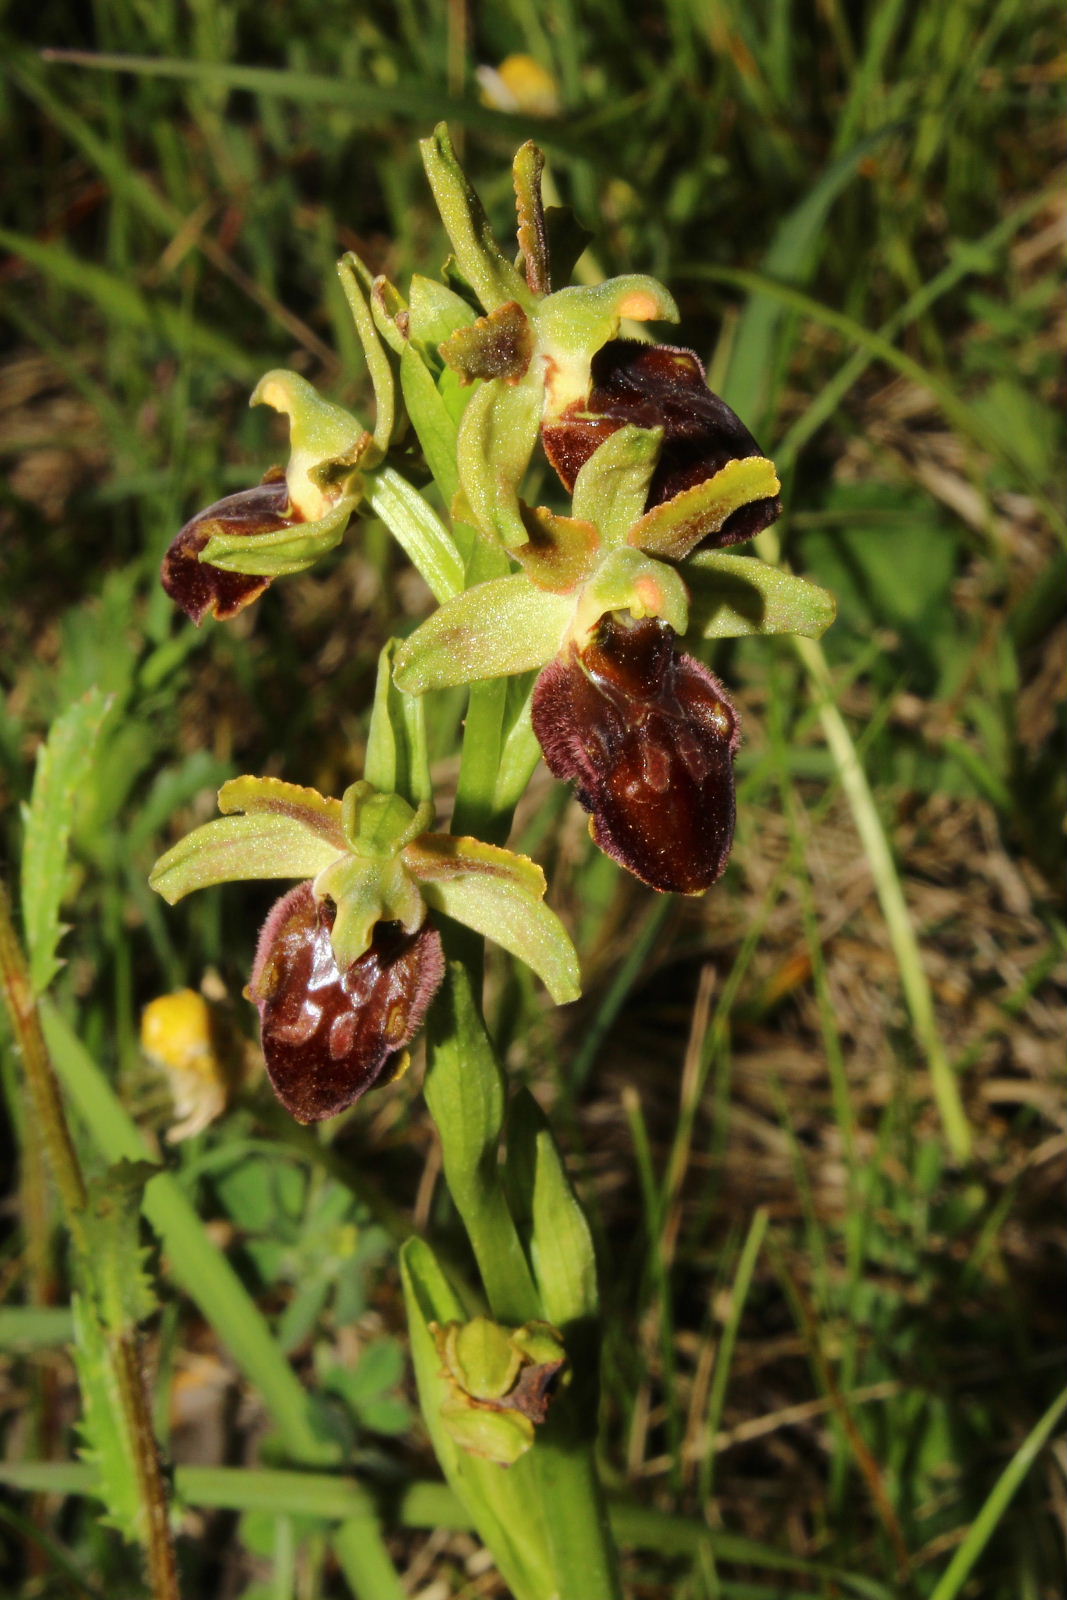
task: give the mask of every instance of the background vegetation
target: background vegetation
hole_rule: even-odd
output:
[[[213,789],[235,772],[273,772],[334,794],[358,775],[377,649],[425,613],[430,599],[378,526],[362,522],[330,564],[276,588],[232,626],[188,627],[156,586],[160,555],[185,517],[285,455],[271,417],[245,404],[262,369],[291,365],[357,408],[370,396],[332,264],[349,247],[400,282],[444,253],[413,141],[447,115],[501,234],[510,228],[510,152],[531,133],[545,145],[557,186],[596,234],[589,272],[651,271],[679,296],[687,342],[784,472],[783,551],[840,599],[823,657],[785,641],[734,642],[713,658],[745,711],[737,845],[725,883],[699,903],[655,898],[590,847],[579,809],[542,774],[520,816],[515,843],[540,857],[584,958],[585,999],[556,1016],[523,977],[491,968],[493,1018],[512,1072],[554,1108],[599,1232],[606,1311],[603,1469],[626,1511],[627,1576],[634,1597],[918,1596],[1053,1600],[1064,1591],[1065,1456],[1025,1441],[1062,1386],[1062,828],[1062,434],[1062,33],[1046,0],[672,0],[635,11],[616,0],[164,3],[5,7],[2,442],[7,478],[0,507],[0,824],[5,876],[14,892],[35,751],[53,718],[94,685],[113,700],[80,800],[57,1004],[87,1048],[62,1062],[86,1167],[103,1166],[101,1073],[151,1139],[172,1121],[166,1084],[140,1053],[139,1010],[153,996],[212,974],[249,1030],[241,989],[270,891],[234,888],[165,912],[144,885],[158,850],[213,810]],[[155,1256],[161,1308],[150,1326],[157,1420],[186,1502],[179,1549],[187,1595],[319,1599],[348,1592],[327,1534],[355,1506],[387,1563],[360,1595],[502,1596],[500,1581],[440,1498],[405,1359],[394,1248],[407,1230],[450,1225],[413,1072],[317,1138],[286,1122],[254,1073],[209,1130],[162,1152],[177,1188],[257,1300],[265,1336],[295,1364],[373,1499],[276,1476],[295,1456],[261,1387],[247,1381],[246,1336],[205,1319],[181,1251]],[[7,1197],[0,1250],[0,1422],[12,1498],[0,1507],[0,1563],[14,1596],[133,1594],[140,1569],[79,1479],[64,1256],[25,1117],[18,1060],[4,1050]],[[529,53],[552,78],[558,115],[487,108],[475,69]],[[439,782],[448,791],[462,701],[433,719]]]

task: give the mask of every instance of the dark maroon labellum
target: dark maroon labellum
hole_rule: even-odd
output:
[[[198,626],[207,614],[222,620],[230,619],[264,592],[271,580],[266,577],[228,572],[197,559],[213,534],[254,535],[288,527],[302,519],[288,511],[288,489],[283,475],[226,497],[194,516],[175,537],[162,562],[161,579],[166,592]]]
[[[396,921],[376,924],[370,949],[344,972],[338,968],[329,939],[334,913],[329,902],[317,903],[310,884],[305,882],[281,898],[272,909],[261,933],[247,994],[259,1008],[263,1048],[269,1077],[280,1101],[300,1123],[311,1123],[341,1114],[380,1081],[388,1081],[397,1056],[421,1026],[430,1003],[444,976],[445,962],[440,936],[428,922],[410,936]]]
[[[649,510],[714,475],[730,461],[764,454],[754,438],[730,407],[707,387],[703,365],[692,351],[620,338],[609,342],[592,358],[590,397],[542,429],[545,452],[567,489],[572,492],[579,469],[605,439],[624,424],[664,429],[663,445],[644,509]],[[704,540],[704,548],[719,548],[752,538],[782,515],[782,501],[775,497],[759,500],[735,510],[718,532]]]
[[[709,888],[723,873],[732,842],[735,809],[733,759],[739,740],[739,717],[720,683],[701,663],[675,649],[677,637],[666,622],[615,613],[604,617],[595,636],[580,654],[574,646],[543,670],[534,690],[532,723],[551,771],[562,780],[575,780],[577,799],[592,815],[591,831],[600,847],[653,889],[695,894]]]

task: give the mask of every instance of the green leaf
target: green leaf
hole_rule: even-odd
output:
[[[309,829],[304,821],[271,812],[223,817],[195,829],[158,859],[149,877],[149,884],[171,904],[197,889],[240,879],[314,878],[343,853],[337,846]]]
[[[410,420],[417,434],[432,474],[446,504],[450,505],[459,487],[459,478],[456,457],[458,429],[440,392],[430,369],[414,344],[408,343],[401,356],[400,371],[402,392]]]
[[[730,514],[749,503],[778,495],[780,485],[773,463],[759,455],[729,462],[712,476],[656,506],[632,526],[627,537],[631,545],[672,560],[682,560],[703,540],[720,531]]]
[[[569,1323],[596,1317],[598,1306],[596,1262],[589,1225],[568,1177],[548,1121],[533,1095],[525,1087],[515,1096],[509,1108],[507,1131],[508,1159],[506,1173],[513,1214],[526,1241],[545,1317],[565,1332]]]
[[[571,514],[577,519],[588,520],[598,527],[605,546],[621,544],[632,526],[642,517],[652,475],[658,460],[663,433],[662,428],[646,429],[627,424],[614,432],[598,447],[577,473]]]
[[[21,903],[33,991],[40,995],[63,965],[55,955],[65,929],[58,917],[66,885],[68,849],[77,801],[88,785],[94,748],[111,699],[95,688],[68,706],[53,723],[45,743],[38,749],[31,800],[23,812],[25,835],[21,881]]]
[[[226,571],[271,577],[291,575],[307,569],[340,543],[359,499],[358,494],[344,498],[317,521],[299,522],[267,533],[247,535],[214,535],[207,542],[198,559]]]
[[[691,628],[706,638],[738,637],[754,634],[792,633],[818,639],[834,620],[837,611],[834,597],[826,590],[791,573],[753,558],[719,551],[707,551],[691,557],[686,569],[692,593]]]
[[[84,1223],[87,1257],[81,1268],[98,1317],[109,1335],[129,1333],[156,1309],[156,1296],[145,1271],[146,1253],[140,1242],[140,1217],[145,1186],[161,1169],[151,1162],[121,1159],[91,1181]]]
[[[526,671],[543,665],[559,651],[575,607],[572,599],[539,590],[520,572],[489,581],[460,594],[432,614],[397,650],[394,677],[401,690],[412,694]]]
[[[79,1430],[83,1443],[79,1454],[93,1469],[96,1479],[95,1488],[106,1508],[101,1520],[118,1530],[130,1543],[142,1542],[147,1528],[141,1496],[136,1454],[126,1418],[119,1365],[124,1356],[123,1341],[109,1338],[89,1296],[74,1292],[71,1300],[75,1333],[74,1356],[82,1407]]]
[[[455,154],[446,124],[440,122],[430,138],[420,141],[420,151],[437,207],[452,245],[459,270],[474,290],[487,312],[512,299],[529,308],[533,300],[525,281],[497,246],[480,200],[469,184]]]
[[[420,880],[425,903],[491,939],[528,964],[541,978],[556,1004],[569,1003],[580,995],[580,971],[577,955],[562,922],[543,902],[545,887],[543,872],[526,857],[470,839],[457,839],[447,835],[426,835],[403,853],[407,864]]]
[[[424,702],[420,696],[405,693],[393,682],[393,668],[400,640],[390,639],[379,654],[375,694],[364,763],[364,779],[380,792],[399,794],[414,805],[433,799],[425,725]]]
[[[497,379],[483,384],[467,405],[459,430],[457,453],[460,484],[477,525],[490,537],[496,537],[509,549],[526,543],[528,535],[519,510],[518,493],[538,437],[543,405],[543,387],[535,364],[525,378],[511,385]]]
[[[464,565],[453,539],[437,514],[421,494],[393,469],[385,468],[369,476],[367,490],[370,507],[382,520],[425,580],[437,600],[442,603],[463,590]]]

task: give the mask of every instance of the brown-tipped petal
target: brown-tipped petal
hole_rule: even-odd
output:
[[[377,923],[370,949],[344,972],[338,968],[329,939],[334,914],[328,903],[317,904],[310,883],[301,884],[275,903],[261,933],[247,994],[259,1008],[263,1048],[268,1074],[281,1102],[300,1123],[311,1123],[341,1114],[376,1084],[391,1078],[390,1066],[418,1030],[444,974],[445,962],[440,936],[427,921],[414,935],[406,935],[398,923]]]
[[[284,475],[226,497],[194,516],[176,535],[162,562],[161,581],[166,592],[198,626],[207,614],[226,621],[260,596],[269,585],[271,578],[225,571],[197,559],[211,537],[216,534],[253,535],[284,528],[301,519],[288,513],[288,490]]]
[[[601,848],[652,888],[689,894],[705,891],[722,875],[731,847],[734,823],[733,757],[739,741],[739,718],[723,687],[702,664],[676,650],[676,634],[661,620],[614,614],[603,617],[598,632],[580,654],[574,645],[541,672],[532,703],[533,726],[551,771],[562,780],[574,780],[579,801],[592,815],[591,832]]]
[[[764,454],[754,438],[730,407],[707,387],[703,365],[692,351],[620,338],[609,342],[592,358],[592,385],[588,401],[543,426],[542,437],[546,455],[570,492],[580,469],[602,441],[623,424],[664,429],[663,445],[644,508],[646,512],[710,477],[730,461]],[[733,512],[720,531],[706,541],[706,547],[723,547],[752,538],[783,513],[779,497],[758,500]]]

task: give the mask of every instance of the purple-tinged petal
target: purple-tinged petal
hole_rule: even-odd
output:
[[[396,923],[377,923],[370,949],[343,972],[338,967],[329,938],[334,913],[329,903],[317,903],[310,884],[304,882],[275,903],[261,932],[248,993],[260,1012],[262,1040],[268,1074],[280,1101],[300,1123],[311,1123],[341,1114],[378,1083],[389,1080],[398,1055],[418,1031],[444,974],[445,962],[440,936],[428,922],[410,936]]]
[[[549,767],[557,778],[575,781],[577,798],[591,816],[591,833],[602,849],[654,889],[694,894],[706,890],[723,874],[734,830],[733,757],[739,741],[739,717],[720,683],[700,662],[676,650],[676,635],[668,625],[652,617],[640,621],[612,613],[580,654],[574,646],[543,670],[533,694],[532,722]]]
[[[226,571],[199,560],[199,554],[214,535],[249,536],[289,527],[301,519],[292,515],[284,475],[228,496],[198,513],[182,528],[169,547],[162,564],[161,579],[165,591],[198,627],[206,615],[227,621],[260,596],[270,584],[270,578]]]
[[[754,437],[728,405],[707,387],[703,366],[693,351],[617,338],[604,345],[592,359],[589,398],[543,426],[542,437],[547,456],[567,488],[573,492],[576,475],[598,446],[623,424],[663,429],[663,445],[644,508],[646,512],[709,478],[729,462],[763,454]],[[782,515],[781,499],[774,495],[741,506],[707,542],[707,547],[719,548],[752,538]]]

